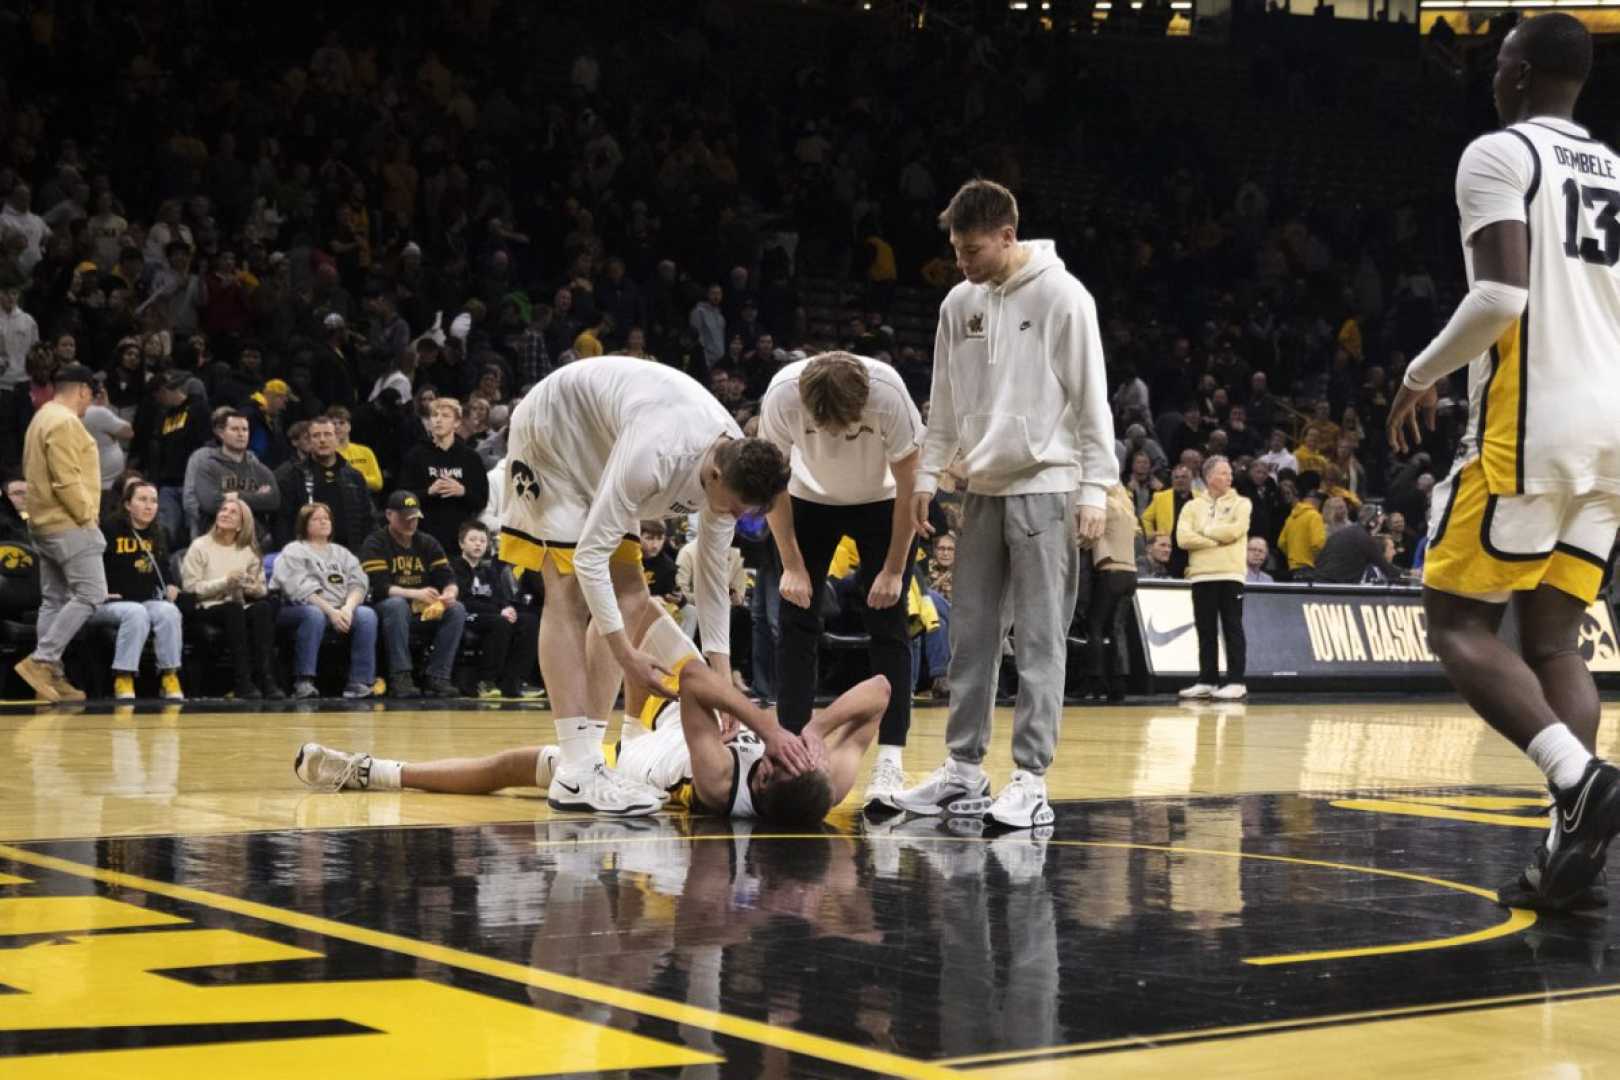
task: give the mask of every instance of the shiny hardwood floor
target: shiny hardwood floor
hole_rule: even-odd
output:
[[[291,774],[293,752],[307,739],[414,761],[550,741],[550,714],[531,705],[472,705],[441,709],[9,708],[0,721],[0,1076],[172,1075],[188,1068],[234,1075],[537,1075],[601,1071],[691,1076],[1463,1076],[1596,1076],[1620,1069],[1614,1038],[1620,933],[1604,919],[1541,918],[1496,907],[1489,890],[1516,871],[1543,821],[1537,772],[1460,706],[1438,698],[1183,708],[1169,702],[1069,711],[1048,786],[1059,813],[1051,834],[986,835],[975,823],[863,819],[852,802],[834,813],[828,834],[788,836],[701,818],[605,822],[553,815],[533,789],[483,797],[306,791]],[[942,756],[943,711],[918,710],[905,765],[919,775]],[[1004,711],[988,769],[998,783],[1010,768]],[[1608,706],[1599,751],[1616,756],[1620,709]]]

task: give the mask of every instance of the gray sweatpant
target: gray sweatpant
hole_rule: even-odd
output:
[[[47,535],[33,534],[31,538],[39,557],[42,603],[37,615],[37,644],[32,656],[37,662],[59,667],[66,647],[108,596],[102,555],[105,548],[105,540],[100,528],[72,528]]]
[[[980,763],[985,756],[991,731],[1002,644],[1009,627],[1014,627],[1019,688],[1014,715],[1012,757],[1019,768],[1042,775],[1051,762],[1060,727],[1067,662],[1067,630],[1073,614],[1079,582],[1080,556],[1075,534],[1073,492],[1007,496],[963,495],[962,528],[954,571],[950,628],[951,656],[948,675],[951,695],[946,737],[950,755],[961,762]]]

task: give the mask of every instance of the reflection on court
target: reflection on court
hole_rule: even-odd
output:
[[[1331,1073],[1352,1031],[1357,1063],[1401,1075],[1403,1039],[1456,1039],[1443,1064],[1430,1055],[1423,1075],[1503,1070],[1500,1043],[1516,1031],[1588,1068],[1614,1064],[1608,1044],[1586,1034],[1619,984],[1608,957],[1620,938],[1605,922],[1539,918],[1498,908],[1490,889],[1514,873],[1542,821],[1535,772],[1460,709],[1363,706],[1073,710],[1050,783],[1060,813],[1052,831],[988,834],[977,821],[867,820],[841,807],[824,834],[785,835],[726,821],[675,816],[629,821],[554,819],[533,790],[486,798],[304,791],[290,775],[291,750],[307,739],[417,759],[531,743],[549,718],[531,711],[23,714],[0,717],[16,784],[0,789],[0,1064],[3,1075],[172,1075],[185,1069],[244,1075],[388,1070],[403,1075],[501,1075],[660,1069],[694,1077],[1153,1074],[1175,1068],[1286,1076]],[[920,772],[939,756],[942,715],[922,712],[906,764]]]

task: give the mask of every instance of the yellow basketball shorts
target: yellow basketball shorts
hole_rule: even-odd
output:
[[[1590,605],[1601,591],[1608,560],[1620,528],[1620,496],[1596,491],[1578,495],[1559,492],[1530,495],[1497,495],[1489,493],[1482,464],[1476,457],[1454,469],[1449,477],[1435,488],[1428,546],[1423,569],[1423,585],[1445,592],[1490,602],[1505,602],[1511,593],[1532,590],[1545,583]]]

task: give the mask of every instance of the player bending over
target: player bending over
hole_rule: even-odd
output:
[[[849,792],[890,700],[890,685],[879,675],[853,687],[813,717],[800,737],[783,730],[772,711],[761,709],[703,662],[697,649],[667,614],[659,615],[639,646],[679,678],[679,698],[631,692],[613,767],[627,777],[669,793],[666,805],[734,817],[756,817],[782,826],[805,827],[818,824]],[[307,742],[296,755],[295,772],[309,786],[334,790],[414,790],[458,794],[486,794],[509,787],[551,786],[559,754],[556,745],[509,750],[483,758],[410,763],[345,752]],[[721,723],[721,712],[741,722]],[[672,692],[670,680],[661,689]]]

